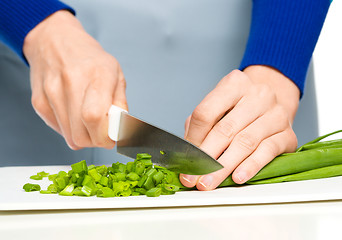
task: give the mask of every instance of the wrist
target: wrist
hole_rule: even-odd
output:
[[[78,20],[74,16],[73,14],[66,10],[59,10],[46,18],[30,31],[25,37],[23,47],[23,51],[24,55],[29,63],[30,63],[35,55],[37,47],[39,47],[41,43],[46,43],[50,39],[54,39],[50,37],[55,34],[59,34],[58,30],[60,26],[73,26],[82,27]]]
[[[269,86],[274,92],[276,96],[278,103],[282,105],[289,114],[289,119],[292,123],[295,117],[298,108],[300,96],[300,91],[296,84],[280,72],[272,67],[261,65],[252,65],[244,69],[244,71],[254,83],[265,84]]]

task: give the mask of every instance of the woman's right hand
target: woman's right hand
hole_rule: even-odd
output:
[[[86,147],[102,147],[110,149],[116,144],[107,135],[108,123],[108,110],[112,104],[128,110],[125,92],[126,84],[122,70],[117,60],[112,56],[104,51],[98,42],[85,32],[79,21],[69,11],[61,10],[48,17],[29,32],[24,41],[23,51],[30,65],[30,72],[32,95],[32,104],[36,112],[45,122],[50,127],[62,135],[70,148],[76,150]]]

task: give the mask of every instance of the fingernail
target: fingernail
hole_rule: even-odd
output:
[[[199,184],[201,184],[205,189],[209,189],[211,186],[213,182],[213,178],[212,175],[206,175],[208,176],[204,176],[199,180]]]
[[[244,172],[238,172],[236,175],[237,180],[238,178],[239,183],[244,183],[245,182],[247,178],[247,174]]]
[[[197,176],[191,175],[182,175],[182,178],[187,182],[191,184],[195,184],[196,179],[197,181]]]

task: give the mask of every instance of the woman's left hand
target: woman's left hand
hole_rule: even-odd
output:
[[[231,174],[235,182],[239,184],[245,183],[278,155],[282,153],[294,151],[297,146],[297,138],[291,127],[298,107],[300,92],[296,85],[282,74],[271,67],[257,65],[246,68],[243,72],[234,70],[220,81],[214,90],[207,95],[186,121],[185,138],[199,147],[221,163],[225,168],[207,175],[200,176],[180,174],[180,180],[185,187],[196,187],[200,190],[213,190],[225,179]]]

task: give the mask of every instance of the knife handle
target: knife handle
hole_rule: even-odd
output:
[[[127,114],[127,111],[121,108],[114,105],[112,105],[109,110],[108,115],[109,119],[108,132],[109,139],[110,138],[114,141],[118,141],[119,133],[120,121],[122,112],[126,112]]]

